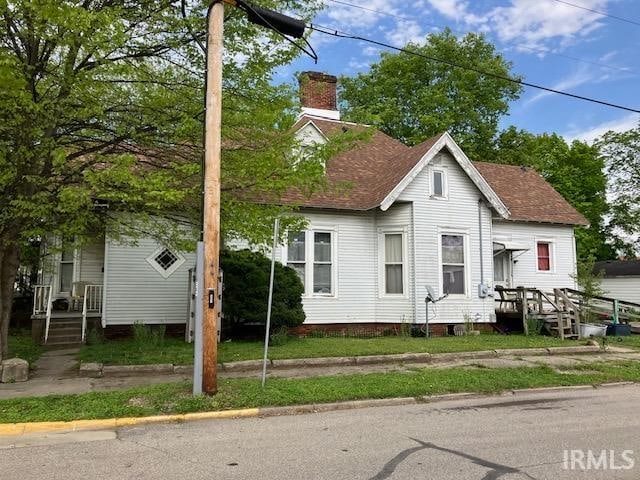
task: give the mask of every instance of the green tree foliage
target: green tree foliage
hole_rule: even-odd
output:
[[[610,131],[597,141],[597,145],[600,149],[603,160],[606,164],[607,174],[610,180],[611,210],[611,226],[616,246],[620,252],[631,258],[636,258],[640,250],[640,123],[636,128],[623,132],[616,132]]]
[[[113,235],[140,235],[141,230],[183,245],[196,237],[187,229],[166,229],[167,222],[150,222],[153,218],[179,215],[186,225],[198,230],[204,70],[204,59],[189,30],[202,38],[207,1],[191,0],[187,20],[183,19],[177,2],[166,0],[0,0],[1,35],[0,42],[0,209],[0,359],[7,353],[8,322],[15,275],[25,243],[51,233],[60,237],[81,239],[103,233],[107,224]],[[322,153],[301,163],[295,158],[295,142],[290,132],[292,97],[289,89],[271,86],[271,69],[290,61],[298,52],[281,38],[247,22],[242,11],[229,10],[225,24],[225,50],[223,106],[223,236],[245,236],[256,242],[268,238],[274,215],[284,213],[283,228],[293,222],[286,208],[268,207],[248,201],[258,195],[276,195],[292,185],[309,190],[322,184]],[[272,0],[261,4],[308,18],[317,6],[314,1]],[[141,229],[139,219],[152,225]]]
[[[221,257],[221,265],[224,272],[224,290],[223,309],[224,317],[223,328],[233,336],[246,334],[245,325],[262,325],[263,333],[266,319],[271,260],[262,254],[247,250],[235,251],[225,250]],[[274,276],[274,287],[272,309],[272,326],[274,331],[283,326],[292,327],[300,325],[304,322],[305,316],[302,304],[303,285],[295,270],[276,262]]]
[[[519,85],[471,71],[428,60],[408,53],[390,53],[384,52],[378,63],[371,65],[370,71],[351,78],[343,76],[340,80],[341,108],[346,119],[374,125],[387,134],[408,144],[415,145],[436,134],[448,130],[471,159],[480,160],[488,158],[491,153],[500,117],[508,111],[509,102],[518,98],[521,89]],[[502,76],[514,77],[511,72],[511,64],[495,51],[494,46],[481,35],[470,33],[459,40],[450,30],[429,35],[424,45],[409,44],[406,48],[430,57],[443,59],[470,66]]]
[[[598,152],[598,148],[579,141],[569,144],[558,134],[548,134],[536,135],[510,126],[498,136],[494,161],[498,163],[529,166],[535,169],[579,211],[586,217],[590,224],[589,228],[581,228],[576,230],[578,256],[582,259],[592,256],[599,260],[609,259],[615,257],[615,249],[607,241],[610,237],[610,232],[605,220],[609,207],[606,199],[607,177],[604,171],[604,162]]]

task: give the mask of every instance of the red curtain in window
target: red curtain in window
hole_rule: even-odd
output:
[[[543,271],[550,271],[550,245],[547,243],[538,243],[537,246],[538,270]]]

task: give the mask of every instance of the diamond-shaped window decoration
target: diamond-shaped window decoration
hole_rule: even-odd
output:
[[[179,253],[165,247],[160,247],[145,259],[153,268],[165,278],[170,276],[185,262],[185,258]]]
[[[154,259],[154,260],[162,269],[166,271],[170,269],[178,260],[177,255],[170,250],[166,248],[160,252]]]

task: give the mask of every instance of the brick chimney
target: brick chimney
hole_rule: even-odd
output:
[[[337,77],[318,72],[307,71],[309,72],[302,72],[299,76],[299,90],[303,113],[339,120],[340,116],[337,106],[337,96],[336,91]]]

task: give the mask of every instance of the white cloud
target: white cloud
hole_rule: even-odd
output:
[[[449,18],[456,19],[459,17],[461,10],[466,10],[466,2],[462,2],[458,0],[428,0],[432,7],[440,13],[445,16]]]
[[[567,139],[567,141],[579,140],[591,143],[596,139],[609,131],[613,131],[620,132],[629,130],[637,127],[640,121],[640,114],[631,113],[617,119],[590,126],[582,130],[575,129],[563,136]]]
[[[382,49],[380,47],[374,46],[368,45],[370,46],[365,46],[362,50],[363,55],[370,56],[378,56]]]
[[[355,58],[352,58],[348,63],[348,67],[353,70],[361,70],[370,67],[370,62],[366,61],[362,61]]]
[[[521,44],[528,48],[539,48],[552,39],[559,40],[561,46],[565,46],[578,38],[584,38],[596,29],[602,26],[602,16],[594,13],[552,0],[510,0],[506,6],[496,7],[482,13],[477,11],[471,12],[469,0],[427,0],[433,9],[447,18],[473,26],[476,31],[493,32],[504,42]],[[606,10],[606,6],[612,0],[581,0],[580,4],[587,8],[598,10]]]
[[[602,26],[600,15],[550,0],[511,0],[510,6],[498,7],[488,12],[489,23],[501,40],[506,42],[513,41],[530,45],[541,46],[545,41],[559,37],[564,41],[579,37],[585,37],[594,30]],[[609,0],[581,0],[580,4],[588,8],[600,10],[605,10]]]
[[[478,15],[469,11],[469,5],[467,1],[459,0],[427,0],[434,9],[444,16],[451,19],[473,25],[486,23],[487,18],[483,15]]]
[[[398,20],[392,30],[388,31],[385,35],[389,42],[395,46],[402,47],[410,42],[415,43],[423,43],[425,40],[425,33],[420,25],[416,21],[410,20]]]

